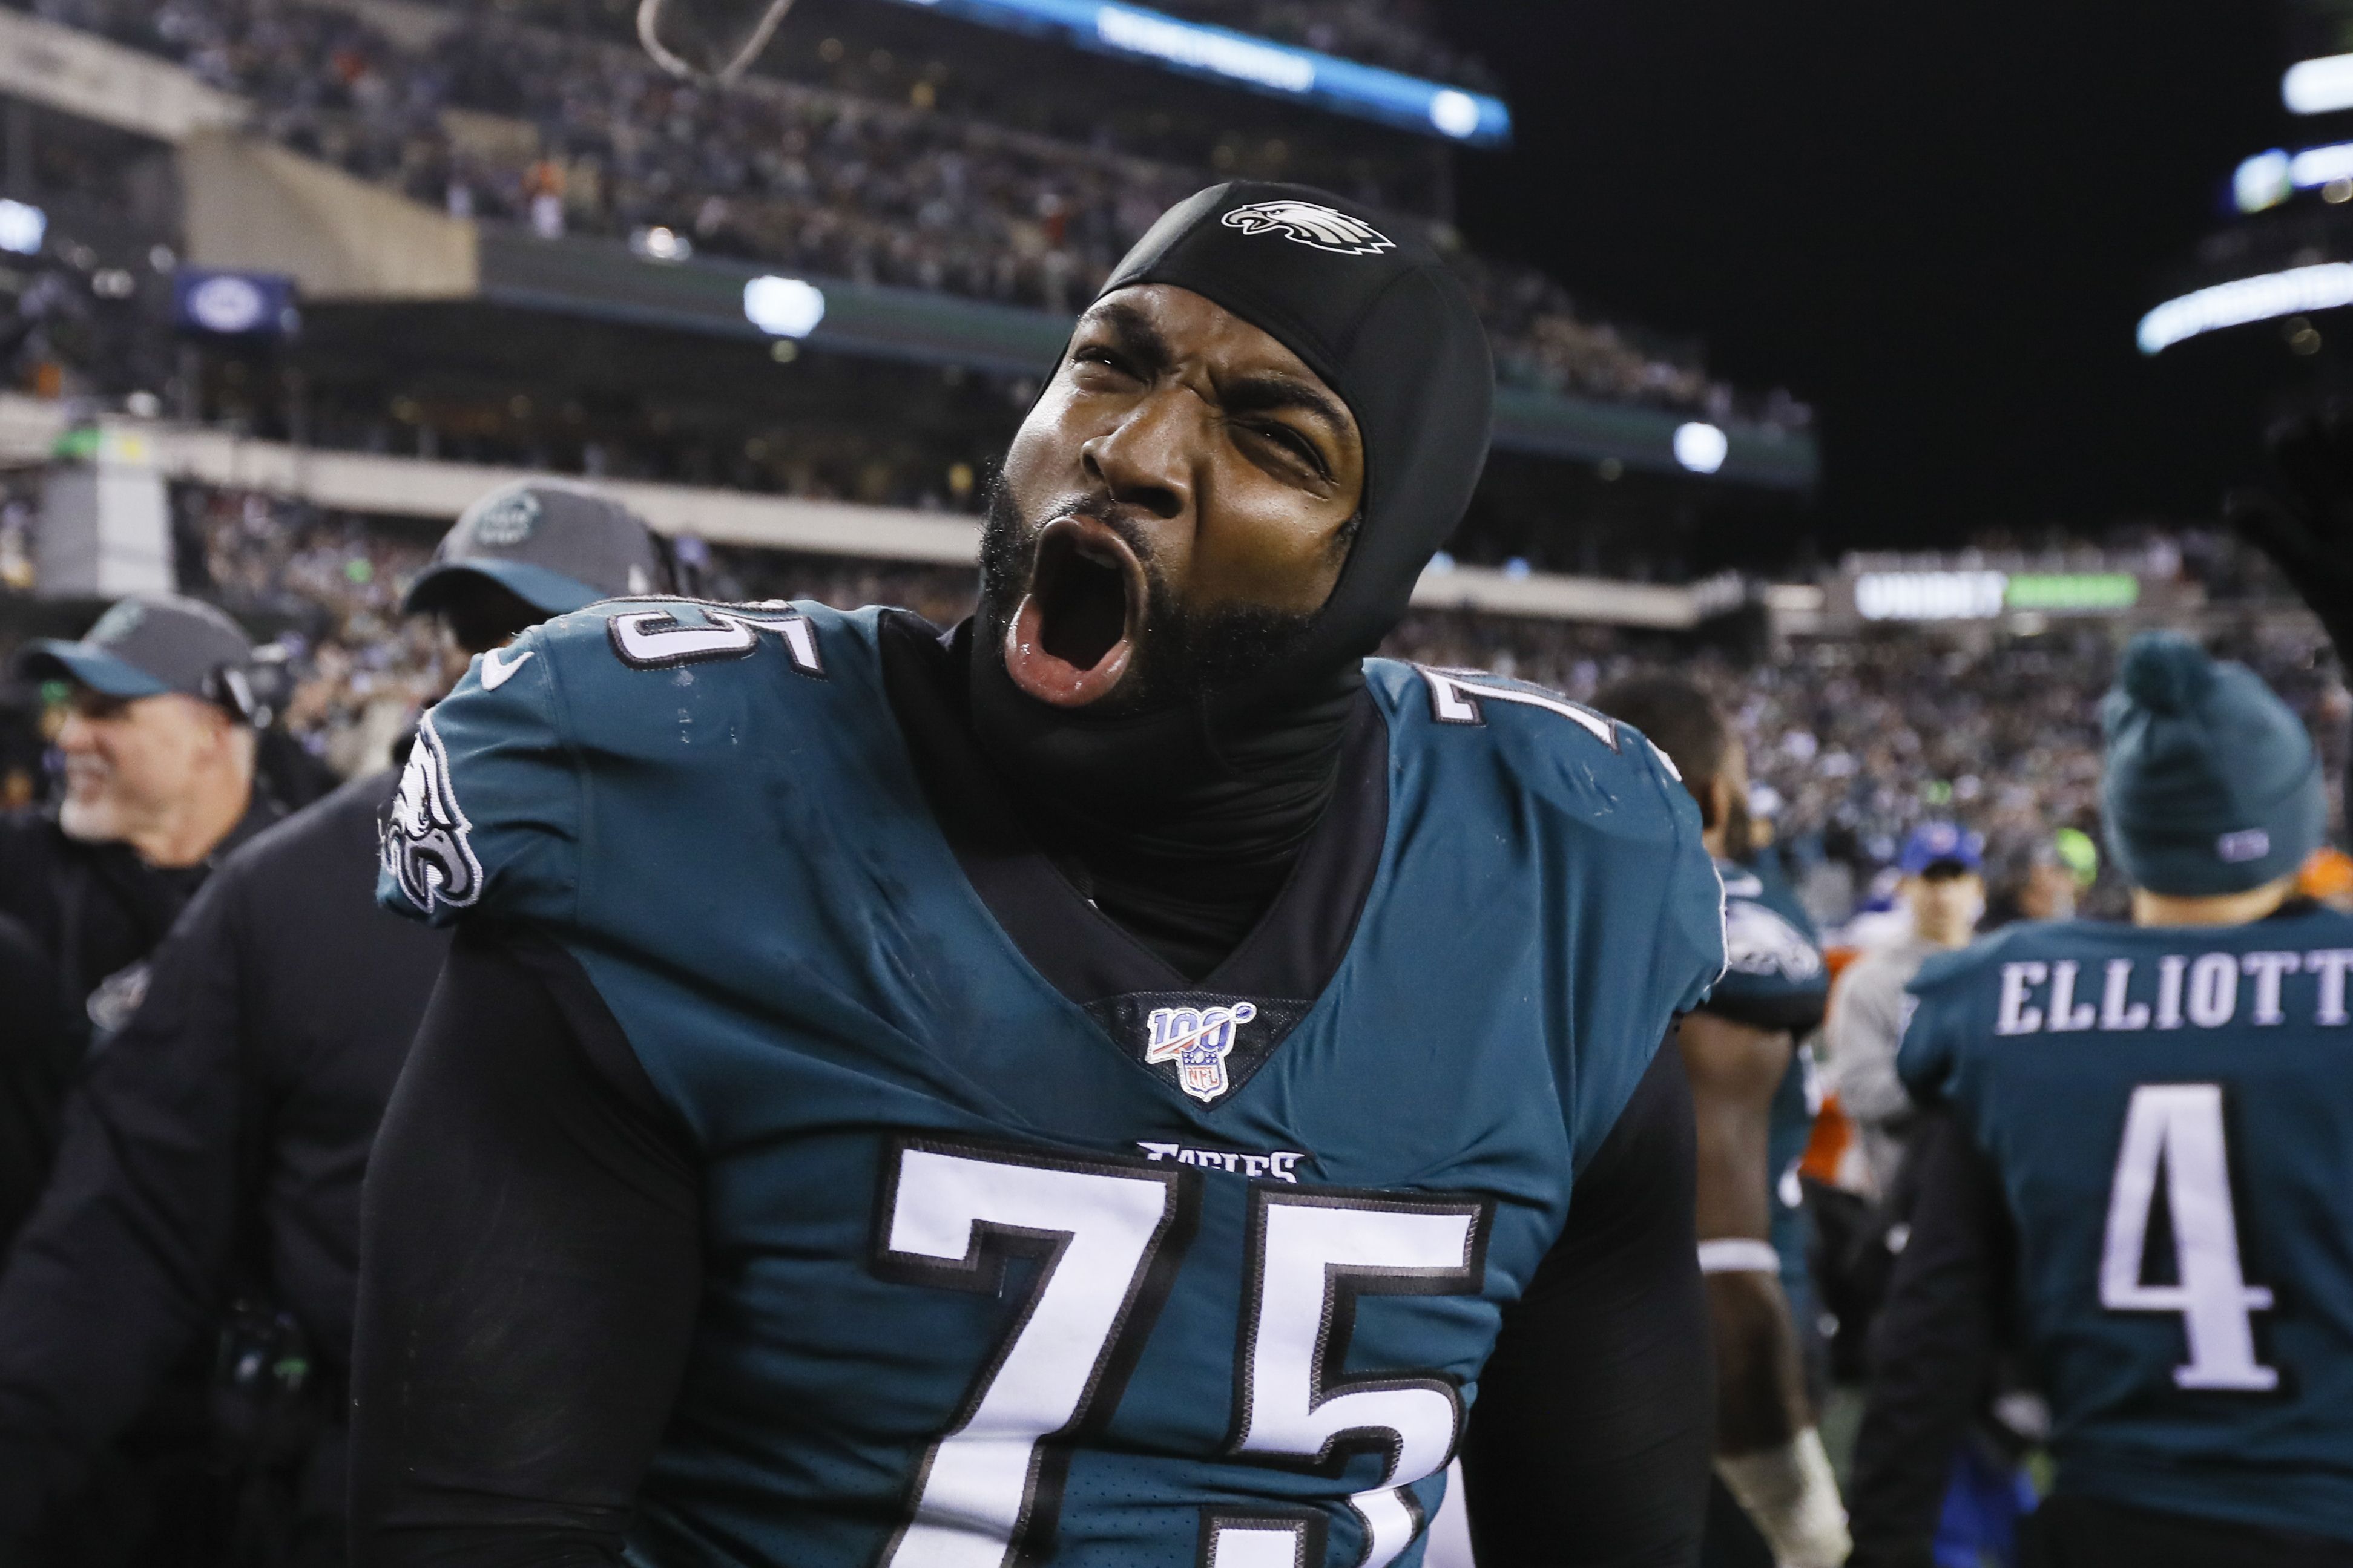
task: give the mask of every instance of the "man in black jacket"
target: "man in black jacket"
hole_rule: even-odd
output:
[[[130,596],[111,607],[79,641],[38,640],[21,651],[16,668],[24,679],[64,684],[70,708],[56,742],[65,760],[66,792],[55,809],[0,816],[0,915],[6,918],[5,1004],[16,1026],[11,1051],[0,1064],[0,1244],[13,1235],[41,1190],[56,1150],[58,1111],[91,1039],[121,1027],[142,994],[151,952],[219,860],[284,814],[269,791],[257,783],[258,709],[246,679],[253,651],[243,632],[216,608],[174,595]]]
[[[57,1174],[0,1278],[0,1561],[71,1563],[332,1563],[343,1556],[342,1404],[352,1324],[361,1176],[380,1116],[443,959],[445,937],[379,913],[368,897],[379,824],[396,776],[387,771],[355,781],[230,857],[155,955],[144,1002],[109,1044],[69,1107]],[[609,499],[541,482],[500,489],[468,510],[406,605],[442,616],[467,654],[491,648],[541,618],[660,581],[662,558],[642,522]]]

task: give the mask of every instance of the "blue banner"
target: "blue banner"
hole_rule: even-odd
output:
[[[181,330],[221,336],[273,337],[291,334],[299,326],[293,279],[281,274],[220,270],[182,267],[174,273],[174,321]]]
[[[1144,7],[1090,0],[900,0],[905,4],[1010,30],[1049,35],[1095,52],[1148,63],[1447,140],[1484,146],[1503,146],[1511,141],[1511,113],[1501,99],[1222,28],[1181,20]]]

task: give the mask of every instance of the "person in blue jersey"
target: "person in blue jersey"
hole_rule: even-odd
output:
[[[2353,1080],[2344,1069],[2353,919],[2293,896],[2297,869],[2323,839],[2326,808],[2320,766],[2305,727],[2253,674],[2170,633],[2137,637],[2101,710],[2107,747],[2102,805],[2109,850],[2134,885],[2132,924],[2025,923],[1922,965],[1898,1066],[1923,1114],[1920,1199],[1880,1327],[1852,1496],[1859,1566],[1925,1563],[1938,1498],[1999,1342],[2022,1350],[2052,1406],[2055,1486],[2029,1525],[2054,1567],[2353,1563],[2353,1188],[2343,1169],[2353,1137]]]
[[[1641,731],[1671,756],[1700,809],[1704,839],[1725,887],[1727,964],[1724,977],[1678,1036],[1694,1100],[1698,1140],[1697,1255],[1707,1283],[1718,1384],[1715,1461],[1720,1485],[1712,1509],[1704,1563],[1837,1568],[1850,1547],[1834,1479],[1813,1420],[1799,1337],[1812,1312],[1807,1258],[1809,1237],[1797,1173],[1813,1122],[1803,1041],[1822,1021],[1830,981],[1814,928],[1772,854],[1754,847],[1746,805],[1748,776],[1745,747],[1706,692],[1683,678],[1652,675],[1621,681],[1596,697],[1600,710]]]
[[[1711,1392],[1693,1226],[1693,1113],[1672,1031],[1724,967],[1720,889],[1693,800],[1639,732],[1521,682],[1368,659],[1471,495],[1488,444],[1493,368],[1469,299],[1415,232],[1304,187],[1229,184],[1173,208],[1087,310],[1002,465],[984,538],[979,612],[945,633],[902,611],[643,599],[565,616],[482,659],[425,727],[388,820],[380,897],[458,935],[370,1166],[354,1389],[354,1557],[361,1564],[596,1563],[977,1568],[1050,1561],[1090,1568],[1410,1567],[1459,1450],[1482,1563],[1650,1564],[1688,1561],[1704,1502]]]

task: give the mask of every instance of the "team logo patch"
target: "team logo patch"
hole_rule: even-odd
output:
[[[541,517],[542,506],[537,497],[528,489],[518,489],[489,499],[473,518],[473,535],[476,542],[486,548],[507,549],[520,545],[529,538]]]
[[[1148,1017],[1149,1038],[1144,1060],[1150,1066],[1171,1061],[1177,1066],[1178,1087],[1187,1095],[1207,1104],[1216,1101],[1231,1089],[1226,1061],[1235,1044],[1238,1030],[1258,1017],[1258,1008],[1249,1002],[1224,1005],[1155,1009]]]
[[[1363,220],[1324,205],[1303,201],[1283,200],[1251,205],[1229,211],[1222,218],[1223,225],[1250,237],[1275,232],[1296,243],[1335,254],[1349,256],[1377,255],[1395,248],[1394,242]]]
[[[1314,1007],[1313,1001],[1264,996],[1243,997],[1187,989],[1128,994],[1087,1003],[1085,1012],[1138,1066],[1186,1098],[1209,1109],[1221,1108],[1246,1086]]]
[[[2262,858],[2271,852],[2271,842],[2267,832],[2261,827],[2224,834],[2217,840],[2217,852],[2221,859],[2229,864],[2241,864]]]
[[[1808,981],[1821,973],[1824,964],[1818,949],[1792,924],[1762,904],[1735,899],[1726,905],[1725,933],[1728,970],[1755,976],[1780,975],[1791,981]]]
[[[133,600],[123,600],[110,607],[90,629],[82,640],[101,646],[121,642],[134,634],[146,619],[147,612],[144,605]]]
[[[382,866],[415,906],[429,915],[439,906],[462,910],[480,899],[484,876],[470,844],[470,827],[453,793],[446,753],[429,715],[421,722],[381,836]]]

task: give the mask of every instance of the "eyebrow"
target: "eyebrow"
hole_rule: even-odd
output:
[[[1135,363],[1135,368],[1148,378],[1163,374],[1175,359],[1165,336],[1148,316],[1134,307],[1121,301],[1101,305],[1089,311],[1082,323],[1099,323],[1109,328],[1120,349]]]
[[[1335,438],[1346,440],[1356,429],[1354,419],[1340,402],[1316,386],[1279,372],[1261,372],[1235,377],[1219,384],[1219,398],[1229,413],[1267,413],[1289,410],[1305,412],[1324,423]],[[1082,328],[1092,322],[1108,328],[1123,353],[1131,357],[1138,373],[1149,377],[1163,374],[1174,362],[1174,353],[1155,322],[1144,311],[1125,302],[1114,301],[1094,307],[1082,320]]]
[[[1335,438],[1345,440],[1355,432],[1355,422],[1342,405],[1321,389],[1281,373],[1259,373],[1234,378],[1220,384],[1219,396],[1229,412],[1262,413],[1290,410],[1307,413],[1325,425]]]

